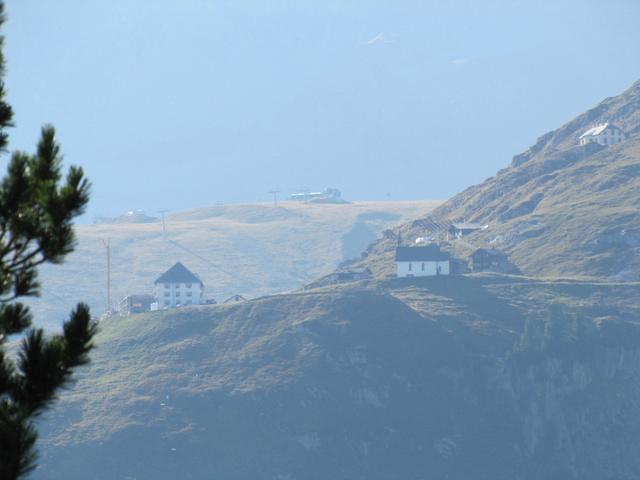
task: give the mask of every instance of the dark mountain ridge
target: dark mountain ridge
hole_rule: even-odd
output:
[[[639,284],[608,284],[538,281],[515,277],[486,275],[360,283],[259,299],[228,307],[203,307],[104,320],[92,365],[46,420],[41,466],[33,478],[101,479],[128,478],[161,480],[177,478],[274,479],[395,479],[399,478],[568,479],[632,478],[640,466],[635,450],[640,444],[638,431],[640,377]]]

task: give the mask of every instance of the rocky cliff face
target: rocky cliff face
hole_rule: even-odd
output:
[[[572,338],[572,344],[557,352],[543,352],[516,355],[498,363],[497,378],[498,392],[503,395],[518,426],[518,449],[532,478],[593,478],[628,479],[637,478],[640,470],[640,460],[635,454],[640,446],[640,439],[637,434],[640,415],[640,402],[638,395],[640,387],[640,348],[637,329],[623,332],[597,332],[595,337]],[[629,336],[635,340],[619,338],[621,334]]]

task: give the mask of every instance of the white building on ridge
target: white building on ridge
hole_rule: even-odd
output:
[[[159,277],[155,282],[155,295],[159,308],[172,308],[178,306],[202,304],[205,286],[199,278],[181,263],[178,262]]]
[[[416,247],[397,247],[395,258],[397,269],[397,277],[418,277],[442,275],[450,275],[450,254],[446,252],[442,252],[437,244],[429,244],[431,245]]]
[[[585,145],[589,143],[597,143],[601,145],[613,145],[621,142],[626,139],[626,135],[621,129],[614,125],[609,123],[603,123],[590,128],[579,137],[579,141],[580,145]]]

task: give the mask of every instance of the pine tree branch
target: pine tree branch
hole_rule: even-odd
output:
[[[33,421],[55,398],[60,389],[71,383],[74,369],[88,362],[97,328],[86,305],[80,303],[64,324],[62,334],[47,338],[41,329],[30,330],[23,340],[16,361],[7,357],[4,348],[5,336],[23,333],[31,324],[31,315],[27,306],[15,302],[18,298],[39,294],[37,267],[45,263],[60,263],[74,248],[73,219],[82,213],[88,201],[90,186],[81,168],[71,166],[65,180],[61,180],[61,152],[53,127],[46,125],[42,129],[35,156],[16,151],[12,156],[6,174],[0,182],[0,480],[18,480],[35,467],[35,445],[37,434]],[[5,129],[12,126],[13,111],[5,101],[6,90],[0,78],[0,151],[5,152],[8,140]],[[3,37],[0,37],[0,76],[4,75]],[[0,27],[5,22],[4,2],[0,0]]]

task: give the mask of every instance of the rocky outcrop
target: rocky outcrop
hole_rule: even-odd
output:
[[[640,446],[640,438],[637,434],[640,424],[640,345],[638,328],[619,324],[612,327],[602,327],[589,334],[572,338],[557,349],[521,352],[511,355],[498,365],[497,386],[518,426],[518,441],[525,460],[526,470],[538,472],[536,476],[547,478],[578,479],[634,479],[640,469],[640,458],[635,454]]]
[[[535,193],[525,200],[509,208],[503,213],[500,215],[499,219],[503,221],[529,214],[533,212],[544,197],[544,193],[540,192]]]

